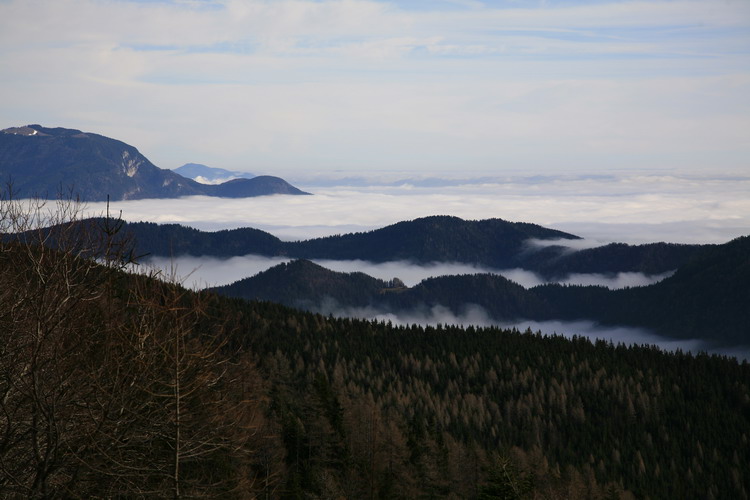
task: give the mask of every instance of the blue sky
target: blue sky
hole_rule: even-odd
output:
[[[750,6],[748,0],[654,1],[403,1],[223,1],[1,0],[0,9],[0,128],[36,122],[97,132],[133,144],[163,169],[194,161],[217,167],[286,176],[407,172],[416,175],[467,175],[622,171],[747,173],[750,169]]]

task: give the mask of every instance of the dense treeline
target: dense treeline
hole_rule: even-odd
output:
[[[23,238],[0,242],[0,374],[0,497],[69,498],[76,497],[407,498],[747,498],[750,487],[750,366],[724,357],[665,353],[650,347],[629,347],[498,329],[404,326],[329,317],[289,309],[277,304],[230,299],[209,292],[193,293],[171,283],[121,272],[132,255],[119,223],[106,218],[96,232],[83,234],[75,228],[55,234],[54,250],[45,245],[51,233],[33,229],[42,211],[27,217],[18,204],[0,203],[2,233],[21,233]],[[77,216],[64,207],[63,218]]]
[[[746,472],[750,459],[750,366],[723,357],[662,352],[653,347],[625,347],[579,338],[548,337],[493,328],[409,327],[291,312],[269,303],[234,303],[245,332],[255,331],[242,339],[260,357],[260,366],[272,379],[272,414],[281,424],[289,471],[285,491],[294,498],[307,490],[323,496],[414,498],[423,495],[472,497],[492,488],[493,474],[506,458],[517,467],[513,481],[530,480],[530,498],[599,498],[626,490],[645,498],[746,498],[750,484]],[[352,476],[368,479],[364,485]]]

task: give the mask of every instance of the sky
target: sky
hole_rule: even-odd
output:
[[[508,1],[210,0],[0,0],[0,128],[36,123],[99,133],[134,145],[160,168],[175,168],[188,162],[308,181],[317,176],[465,176],[587,172],[709,174],[748,173],[750,154],[750,3],[746,0],[590,1]]]

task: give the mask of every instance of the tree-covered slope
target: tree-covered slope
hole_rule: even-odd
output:
[[[388,291],[383,283],[371,278],[367,281],[362,274],[335,273],[309,263],[294,263],[281,265],[257,276],[244,279],[228,287],[217,287],[216,291],[221,294],[275,301],[316,311],[328,311],[324,304],[332,297],[341,308],[371,306],[381,311],[406,312],[441,305],[459,316],[470,306],[479,305],[496,321],[529,320],[562,320],[585,319],[607,324],[646,327],[666,336],[682,338],[698,338],[725,344],[750,344],[750,255],[750,237],[742,237],[725,244],[707,247],[700,254],[678,269],[673,276],[650,286],[613,290],[597,286],[570,286],[551,284],[527,289],[498,275],[484,274],[429,278],[410,288]],[[243,290],[253,290],[252,295],[239,293]],[[329,282],[335,282],[336,286],[323,286]]]
[[[357,233],[313,239],[298,243],[290,248],[290,255],[307,258],[346,259],[359,259],[377,262],[400,260],[419,262],[467,262],[502,268],[514,266],[525,248],[526,240],[531,238],[544,239],[578,239],[577,236],[533,224],[508,222],[501,219],[470,221],[448,216],[432,216],[402,222],[365,233]]]
[[[635,272],[651,275],[661,274],[676,269],[690,260],[706,245],[675,244],[660,242],[640,245],[632,245],[621,243],[613,243],[598,247],[549,255],[544,252],[537,252],[526,255],[522,262],[522,267],[536,272],[550,279],[560,279],[572,273],[597,273],[606,274],[626,272]]]
[[[582,338],[570,340],[492,328],[423,327],[393,327],[388,324],[283,312],[271,304],[236,304],[249,333],[246,339],[261,358],[261,368],[275,381],[272,388],[273,414],[281,420],[289,473],[287,487],[324,496],[400,498],[434,497],[489,498],[492,491],[519,488],[532,498],[635,498],[744,498],[750,487],[750,479],[744,472],[750,461],[750,373],[748,366],[726,358],[664,353],[655,348],[615,346]]]
[[[144,222],[135,222],[125,224],[124,231],[130,234],[133,239],[136,250],[139,255],[171,256],[192,255],[200,256],[227,257],[250,254],[272,256],[284,254],[284,243],[276,237],[266,232],[252,228],[245,228],[212,232],[207,232],[176,224],[159,224]]]
[[[361,273],[342,273],[332,271],[306,260],[296,260],[288,263],[282,263],[251,278],[241,280],[216,289],[223,295],[253,300],[265,300],[308,309],[318,309],[332,300],[350,307],[361,307],[372,303],[373,298],[389,285],[385,282]]]

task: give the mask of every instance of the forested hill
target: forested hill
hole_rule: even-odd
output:
[[[557,278],[572,273],[603,273],[636,272],[656,274],[674,270],[696,253],[702,246],[659,243],[643,245],[612,244],[597,248],[575,251],[557,245],[543,246],[530,244],[531,240],[574,240],[580,237],[533,224],[509,222],[499,219],[468,221],[456,217],[434,216],[402,222],[368,232],[340,235],[295,242],[284,242],[269,234],[253,228],[205,232],[174,224],[162,225],[140,222],[127,224],[127,229],[137,241],[139,253],[164,256],[201,255],[223,257],[251,254],[267,256],[283,256],[307,259],[356,259],[377,262],[400,260],[420,263],[441,262],[462,262],[499,269],[519,267],[535,271],[548,278]]]
[[[724,357],[661,352],[655,348],[623,346],[493,328],[405,327],[311,314],[274,304],[231,299],[207,292],[196,293],[143,276],[123,274],[113,230],[101,237],[108,242],[98,259],[82,258],[80,228],[60,225],[55,251],[39,243],[47,238],[43,232],[29,232],[22,243],[0,239],[0,425],[0,498],[185,497],[214,498],[471,498],[558,498],[624,499],[641,498],[748,498],[750,484],[750,365]],[[703,258],[718,272],[730,252],[741,262],[746,248],[744,242]],[[320,272],[304,262],[298,267],[311,273]],[[96,247],[100,234],[87,239]]]
[[[345,304],[350,307],[363,307],[372,303],[373,299],[383,290],[389,287],[388,283],[359,272],[351,273],[334,272],[306,260],[296,260],[289,263],[282,263],[256,275],[250,279],[242,280],[218,289],[223,296],[240,297],[250,300],[262,300],[275,302],[305,309],[319,310],[322,305],[330,303]]]
[[[463,262],[480,264],[495,267],[508,267],[521,260],[529,239],[555,240],[560,239],[581,239],[577,236],[533,224],[511,222],[500,219],[469,221],[449,216],[432,216],[398,223],[373,231],[320,238],[299,242],[291,248],[290,255],[303,258],[359,259],[377,262],[404,260],[416,262]]]
[[[549,279],[560,279],[572,273],[599,273],[603,274],[623,272],[638,272],[649,275],[659,274],[676,269],[698,254],[702,248],[709,248],[713,245],[679,244],[659,242],[639,245],[632,245],[621,243],[611,243],[603,246],[564,253],[561,255],[549,254],[542,251],[525,255],[522,261],[522,267],[532,270]]]
[[[385,312],[407,312],[441,305],[459,316],[471,305],[479,305],[496,321],[531,320],[560,320],[589,319],[605,324],[647,327],[663,335],[681,338],[699,338],[723,344],[750,345],[750,237],[742,237],[725,244],[705,248],[672,276],[654,285],[612,291],[603,287],[565,286],[553,284],[526,289],[498,275],[486,274],[435,277],[425,280],[411,288],[391,289],[376,280],[330,271],[310,263],[284,264],[260,274],[214,290],[222,294],[250,299],[264,299],[327,313],[354,307],[370,306]],[[349,289],[359,289],[357,294],[349,294]],[[326,283],[337,283],[336,287],[327,287]]]
[[[144,222],[126,223],[123,230],[134,239],[136,252],[140,255],[159,256],[179,256],[186,255],[224,257],[239,256],[249,254],[254,254],[264,256],[284,255],[286,244],[276,237],[264,231],[252,228],[245,228],[207,232],[176,224],[160,224]],[[91,219],[87,222],[100,223],[101,219]]]

